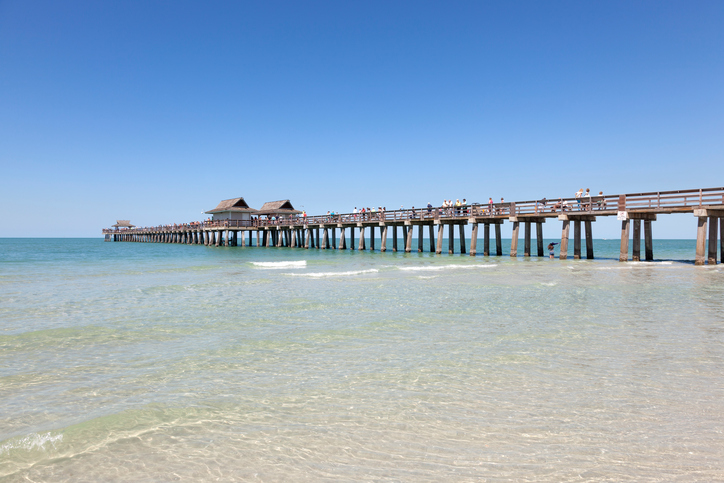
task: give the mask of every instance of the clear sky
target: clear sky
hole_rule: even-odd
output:
[[[95,236],[121,218],[144,226],[198,220],[222,199],[243,196],[252,207],[287,197],[310,213],[351,211],[355,206],[437,205],[449,198],[522,200],[571,196],[579,188],[618,193],[724,186],[724,1],[495,2],[309,1],[300,2],[74,1],[0,0],[0,236]],[[653,236],[667,238],[695,238],[695,221],[692,215],[660,216]],[[618,236],[616,220],[597,223],[596,237]],[[558,223],[546,223],[546,236],[557,237]]]

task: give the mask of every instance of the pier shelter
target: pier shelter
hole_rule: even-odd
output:
[[[249,207],[243,197],[223,200],[214,209],[204,212],[212,215],[212,221],[225,220],[232,220],[251,221],[251,216],[259,211]]]
[[[290,220],[295,215],[301,214],[302,212],[294,208],[289,199],[285,200],[266,202],[258,211],[259,216],[263,216],[270,220],[272,218]]]
[[[108,230],[108,232],[104,232],[105,241],[123,241],[123,235],[126,230],[131,230],[136,227],[132,223],[131,225],[130,220],[117,220],[116,224],[112,225],[113,230]]]
[[[129,220],[117,220],[116,224],[112,225],[112,227],[118,229],[116,230],[126,229],[130,229],[135,228],[135,225],[131,224]]]

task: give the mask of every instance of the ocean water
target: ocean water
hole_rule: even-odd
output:
[[[131,481],[479,481],[503,482],[626,481],[724,481],[724,266],[693,266],[694,241],[655,240],[656,262],[618,263],[618,241],[595,240],[596,260],[547,259],[270,248],[229,248],[141,243],[106,243],[97,239],[0,239],[0,480],[64,482]]]

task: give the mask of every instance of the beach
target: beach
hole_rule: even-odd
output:
[[[724,481],[724,266],[693,266],[693,240],[655,240],[656,262],[618,262],[619,240],[594,240],[596,260],[366,252],[282,248],[214,247],[144,243],[105,243],[99,239],[3,239],[0,244],[0,481],[539,481]]]

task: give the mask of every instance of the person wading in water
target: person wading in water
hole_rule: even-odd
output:
[[[550,259],[554,259],[555,255],[554,251],[555,247],[558,243],[556,242],[551,242],[548,246],[549,253]]]

